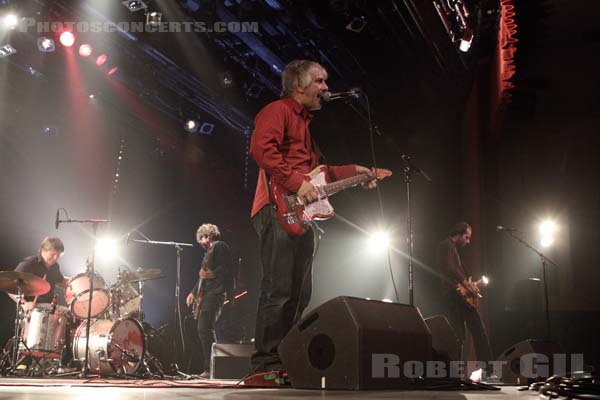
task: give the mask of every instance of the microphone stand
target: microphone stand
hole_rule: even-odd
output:
[[[185,354],[185,342],[180,305],[180,292],[181,270],[181,258],[183,250],[183,247],[193,247],[194,244],[173,242],[157,241],[146,239],[130,239],[134,242],[155,245],[164,245],[174,247],[176,250],[176,278],[175,293],[176,305],[174,310],[175,333],[173,342],[175,350],[175,372],[187,377],[187,375],[182,373],[178,370],[177,363],[179,356],[179,352],[177,344],[178,337],[180,338],[183,352]]]
[[[414,285],[413,262],[413,256],[414,244],[412,226],[411,191],[411,185],[412,181],[411,174],[415,172],[425,178],[428,182],[432,182],[428,175],[415,165],[412,162],[410,157],[404,154],[400,156],[404,165],[403,169],[404,175],[404,180],[406,185],[407,201],[407,236],[408,258],[408,266],[409,278],[408,276],[409,305],[414,306]]]
[[[546,320],[546,331],[547,339],[551,339],[551,326],[549,310],[548,289],[546,269],[548,263],[558,267],[558,265],[547,257],[542,253],[521,238],[516,234],[514,230],[503,230],[506,232],[513,238],[532,251],[537,254],[540,258],[542,266],[542,274],[544,285],[545,318]]]
[[[86,340],[84,361],[80,375],[82,378],[86,378],[89,367],[88,363],[89,361],[89,344],[91,320],[91,312],[94,289],[95,267],[95,251],[96,245],[98,224],[108,222],[110,221],[107,219],[70,219],[62,220],[58,219],[58,215],[57,213],[56,226],[57,230],[61,222],[62,223],[92,223],[93,235],[92,251],[86,267],[90,286],[89,286],[88,309],[86,323]]]

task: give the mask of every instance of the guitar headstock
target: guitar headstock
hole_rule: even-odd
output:
[[[385,178],[389,177],[392,175],[392,171],[386,169],[376,168],[375,171],[376,179],[381,180]]]

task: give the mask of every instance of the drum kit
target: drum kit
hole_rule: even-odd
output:
[[[109,287],[99,274],[82,273],[74,276],[68,281],[65,292],[66,307],[57,305],[55,296],[51,304],[36,304],[33,309],[23,312],[18,305],[25,296],[40,296],[50,291],[50,283],[31,273],[12,271],[0,272],[0,290],[17,296],[14,339],[4,352],[3,370],[13,373],[24,368],[30,374],[58,373],[69,370],[65,365],[83,364],[87,345],[89,349],[87,360],[89,371],[101,375],[130,375],[150,373],[149,363],[162,375],[160,363],[146,350],[147,335],[143,326],[150,326],[143,322],[142,299],[142,289],[145,281],[163,277],[159,269],[139,269],[134,272],[119,272],[117,282]],[[88,313],[91,318],[88,326]]]

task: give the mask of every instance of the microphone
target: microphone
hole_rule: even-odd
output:
[[[55,229],[58,229],[60,223],[59,216],[59,210],[61,209],[57,209],[55,221]]]
[[[514,228],[510,228],[499,225],[496,228],[497,231],[502,231],[513,232],[518,231],[518,230]]]
[[[357,88],[355,88],[345,92],[332,93],[328,91],[327,91],[322,94],[322,98],[325,102],[329,102],[334,100],[355,97],[357,97],[362,94],[362,93],[361,89]]]
[[[424,179],[431,183],[433,181],[432,180],[426,173],[413,163],[410,156],[403,154],[400,157],[402,161],[409,169],[409,170],[413,170],[417,173],[421,175]]]

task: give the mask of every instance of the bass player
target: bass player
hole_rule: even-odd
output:
[[[199,272],[199,278],[194,287],[185,299],[188,306],[194,305],[194,316],[197,320],[197,329],[201,347],[203,372],[199,377],[210,378],[210,359],[212,344],[217,341],[215,324],[220,314],[227,292],[233,288],[233,263],[230,249],[226,242],[220,241],[220,231],[216,225],[205,223],[198,228],[196,235],[197,241],[206,251]]]

